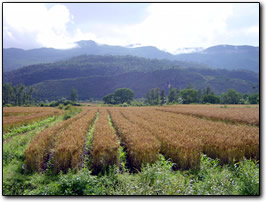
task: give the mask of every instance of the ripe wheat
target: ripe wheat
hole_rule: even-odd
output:
[[[96,110],[91,110],[80,118],[71,123],[72,124],[66,128],[68,129],[63,130],[60,134],[56,140],[55,148],[53,153],[54,163],[54,172],[57,173],[60,171],[62,171],[66,173],[69,168],[77,170],[77,169],[81,168],[83,159],[83,155],[87,139],[87,135],[89,130],[93,123],[96,116]]]
[[[151,163],[155,162],[158,158],[159,153],[160,149],[160,144],[158,140],[154,136],[144,129],[135,124],[131,123],[131,122],[124,118],[118,110],[114,108],[110,108],[110,113],[112,121],[117,132],[120,137],[122,146],[126,149],[127,155],[127,159],[129,164],[132,169],[140,169],[143,164]]]
[[[111,127],[108,120],[108,114],[106,109],[100,109],[99,112],[99,117],[96,123],[94,130],[92,142],[92,149],[91,153],[92,157],[92,162],[93,170],[96,172],[103,171],[110,165],[118,164],[119,162],[119,155],[118,151],[119,147],[119,142],[118,138],[115,133],[115,132]]]
[[[28,147],[25,151],[24,153],[25,159],[25,169],[30,172],[34,171],[38,171],[39,172],[47,168],[46,167],[47,162],[51,156],[52,150],[54,149],[57,138],[60,134],[62,132],[68,128],[71,124],[73,122],[79,119],[87,114],[88,110],[83,109],[79,114],[67,120],[53,126],[37,134]]]

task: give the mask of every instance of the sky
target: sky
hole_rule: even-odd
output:
[[[82,40],[93,40],[100,44],[128,46],[133,44],[133,47],[138,46],[155,46],[160,49],[173,53],[182,48],[190,48],[199,47],[206,48],[211,46],[223,44],[238,45],[246,45],[259,46],[259,3],[4,3],[3,8],[3,47],[8,48],[12,47],[26,49],[30,49],[44,47],[63,49],[73,48],[77,46],[76,42]]]

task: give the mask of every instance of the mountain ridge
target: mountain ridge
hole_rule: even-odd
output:
[[[69,58],[85,54],[90,55],[92,54],[97,55],[129,55],[151,59],[165,59],[173,61],[194,62],[214,68],[225,69],[244,69],[259,72],[259,47],[248,46],[246,45],[241,46],[223,45],[219,45],[210,47],[197,52],[178,54],[175,55],[165,51],[163,51],[153,46],[145,46],[129,48],[130,47],[114,46],[103,44],[98,44],[97,42],[90,40],[77,41],[77,47],[70,49],[63,50],[51,48],[42,48],[26,50],[13,48],[3,49],[3,71],[6,72],[26,66],[38,63],[49,63],[69,59]]]

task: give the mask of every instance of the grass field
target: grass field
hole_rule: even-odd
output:
[[[103,195],[107,194],[122,195],[148,195],[196,195],[259,195],[259,162],[260,158],[259,125],[259,106],[223,105],[178,105],[174,106],[150,107],[77,107],[66,110],[53,108],[4,108],[3,113],[4,117],[3,150],[3,195]]]

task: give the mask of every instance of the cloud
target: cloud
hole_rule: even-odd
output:
[[[87,24],[84,24],[84,20],[78,21],[84,14],[76,15],[77,18],[72,14],[66,4],[17,3],[13,4],[6,3],[3,10],[4,22],[3,27],[4,43],[15,44],[19,44],[23,47],[27,46],[41,47],[50,47],[62,49],[71,48],[76,46],[75,42],[81,40],[93,40],[99,43],[105,44],[126,46],[130,44],[138,44],[155,46],[161,49],[174,53],[178,48],[191,47],[207,47],[220,44],[251,45],[258,45],[259,26],[258,23],[258,5],[254,4],[214,3],[153,3],[145,7],[145,15],[141,19],[132,23],[122,23],[99,21],[95,24],[93,19],[89,18]]]
[[[18,3],[14,4],[4,4],[4,38],[5,44],[14,45],[16,47],[26,48],[28,43],[29,48],[36,47],[48,47],[60,49],[65,49],[72,48],[76,46],[75,42],[82,40],[94,40],[99,43],[115,45],[120,44],[126,45],[130,42],[121,38],[126,37],[121,33],[119,25],[112,24],[108,25],[100,24],[94,27],[94,32],[82,31],[77,22],[75,22],[75,17],[70,12],[66,5],[57,4],[47,7],[47,4],[33,3]],[[72,29],[68,29],[69,25],[78,24]]]
[[[232,14],[232,4],[193,3],[187,3],[165,4],[159,3],[161,4],[152,4],[149,8],[150,15],[141,23],[134,26],[130,26],[126,29],[128,33],[134,41],[133,43],[137,43],[137,42],[148,45],[155,45],[162,49],[166,49],[173,52],[179,47],[193,47],[197,46],[204,47],[208,46],[216,40],[216,36],[224,34],[226,31],[226,21]]]
[[[9,40],[19,38],[23,35],[28,35],[32,37],[32,41],[36,40],[36,43],[42,46],[48,47],[61,48],[70,48],[74,46],[74,44],[70,42],[69,38],[71,38],[67,30],[67,24],[70,23],[73,19],[67,7],[63,5],[55,5],[48,9],[44,4],[36,3],[18,3],[12,4],[6,3],[8,4],[4,4],[4,10],[3,14],[4,18],[4,25],[6,28],[6,37],[9,37]]]
[[[245,32],[247,34],[257,34],[255,35],[259,34],[259,26],[251,26],[247,28],[242,31]]]

